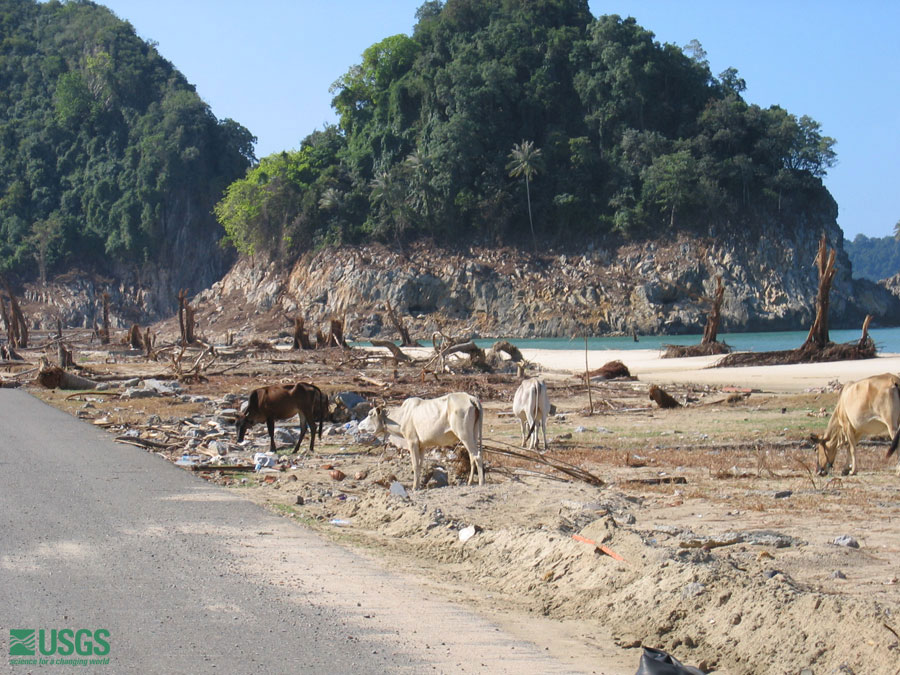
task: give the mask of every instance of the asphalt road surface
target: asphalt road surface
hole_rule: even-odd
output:
[[[443,601],[402,573],[388,572],[377,563],[327,541],[292,521],[280,518],[139,448],[114,442],[109,434],[51,407],[20,390],[0,389],[0,673],[348,673],[423,672],[546,673],[583,671],[585,665],[554,658],[543,648],[516,638],[468,610]],[[11,654],[23,649],[10,630],[35,630],[34,657]],[[77,659],[108,659],[108,663],[77,665]],[[49,661],[48,665],[28,663],[31,658]],[[598,663],[594,672],[608,672]]]

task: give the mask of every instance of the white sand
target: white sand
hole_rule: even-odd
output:
[[[842,384],[885,372],[900,373],[900,354],[883,354],[873,359],[812,364],[726,368],[711,368],[722,356],[666,359],[660,358],[661,350],[596,350],[588,350],[588,370],[594,370],[611,361],[620,360],[639,381],[662,385],[674,383],[741,387],[776,393],[797,393],[826,386],[836,379]],[[585,353],[583,349],[560,350],[523,348],[521,352],[526,360],[538,366],[545,372],[566,375],[581,375],[585,369]],[[429,348],[405,348],[404,352],[417,359],[428,359],[435,353]],[[384,351],[380,348],[367,347],[375,351]]]
[[[900,373],[900,354],[885,354],[874,359],[813,364],[728,368],[710,368],[721,356],[662,359],[658,350],[588,350],[588,369],[596,369],[611,361],[621,360],[640,381],[654,384],[691,383],[750,388],[773,392],[794,393],[825,386],[836,379],[843,383],[886,372]],[[522,349],[523,356],[532,363],[538,364],[546,371],[571,374],[583,374],[585,367],[585,350],[562,350]]]

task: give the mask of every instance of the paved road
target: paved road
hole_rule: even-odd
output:
[[[46,405],[20,390],[0,390],[0,672],[208,673],[567,672],[573,670],[530,643],[516,639],[468,611],[436,599],[409,578],[384,571],[377,565],[136,447],[114,443],[108,434]],[[108,630],[108,666],[54,665],[52,669],[10,663],[10,629],[44,629],[47,650],[52,629]],[[95,635],[82,634],[81,651],[103,650]],[[61,640],[53,661],[66,651]]]

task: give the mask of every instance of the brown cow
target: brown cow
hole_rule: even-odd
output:
[[[817,470],[820,475],[825,475],[833,465],[838,447],[844,442],[849,446],[850,460],[849,474],[853,475],[857,473],[856,446],[860,438],[886,431],[892,440],[887,456],[892,455],[900,442],[900,377],[888,373],[870,377],[844,386],[824,436],[813,438],[817,443]]]
[[[318,432],[321,439],[323,422],[328,413],[328,399],[317,386],[307,383],[299,383],[292,385],[273,385],[256,389],[250,395],[248,406],[245,411],[237,416],[236,421],[239,443],[243,441],[246,430],[256,423],[266,422],[270,443],[270,450],[273,454],[276,450],[274,435],[274,420],[288,419],[296,415],[300,416],[303,424],[299,438],[293,450],[297,454],[308,426],[311,431],[310,452],[313,453],[316,433],[315,422],[319,423]]]

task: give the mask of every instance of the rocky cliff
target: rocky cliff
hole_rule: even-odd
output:
[[[604,246],[602,242],[587,243],[582,250],[534,255],[511,249],[448,250],[419,243],[403,252],[380,246],[328,249],[303,256],[289,270],[256,260],[242,260],[192,301],[198,307],[199,333],[221,340],[230,332],[245,333],[290,331],[294,317],[302,316],[313,333],[334,317],[345,319],[347,333],[353,337],[396,336],[384,313],[386,300],[401,314],[414,335],[426,339],[437,329],[456,336],[559,337],[631,333],[670,334],[702,332],[717,274],[723,277],[725,292],[721,332],[804,330],[811,324],[818,281],[814,261],[820,236],[809,227],[787,239],[775,226],[728,237],[683,235],[671,240]],[[184,284],[212,278],[220,267],[220,249],[205,255],[204,249],[215,246],[211,240],[186,242],[182,249],[185,272],[176,278],[170,270],[129,282],[70,274],[48,287],[29,286],[25,294],[27,311],[35,327],[55,328],[58,316],[66,326],[90,327],[101,319],[101,293],[110,292],[113,328],[123,329],[174,313],[174,296]],[[839,248],[830,309],[831,327],[860,327],[865,314],[873,314],[875,325],[896,325],[900,316],[900,299],[883,284],[851,279],[849,259]],[[829,244],[842,242],[839,228],[825,229]]]
[[[578,253],[532,255],[508,249],[473,249],[462,253],[419,244],[403,253],[378,246],[322,251],[304,256],[289,271],[249,260],[241,261],[219,282],[196,297],[202,329],[214,335],[228,327],[249,332],[260,326],[288,330],[295,316],[303,317],[310,328],[325,327],[331,317],[343,318],[351,337],[397,336],[383,314],[386,300],[403,316],[415,336],[426,337],[436,330],[455,335],[526,337],[565,337],[622,333],[669,334],[702,332],[717,274],[726,283],[721,331],[805,330],[812,322],[818,279],[814,263],[820,234],[805,230],[787,241],[774,227],[730,238],[680,236],[675,240],[627,244],[608,249],[597,241]],[[851,280],[848,257],[839,249],[836,276],[831,295],[831,326],[858,327],[867,313],[875,316],[875,324],[894,325],[900,315],[900,299],[874,283]],[[840,229],[825,235],[840,247]]]

